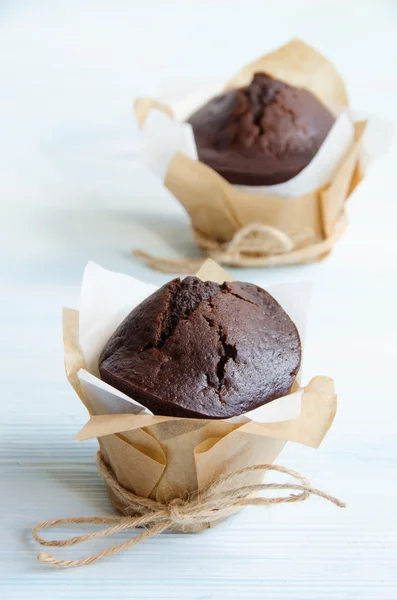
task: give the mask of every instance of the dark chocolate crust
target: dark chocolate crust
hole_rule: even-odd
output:
[[[192,125],[200,161],[211,167],[231,183],[245,185],[271,185],[284,182],[295,176],[310,163],[322,144],[334,122],[334,118],[325,106],[308,90],[292,87],[263,73],[257,73],[249,86],[228,91],[212,99],[188,118],[188,122]]]
[[[195,277],[188,277],[183,280],[175,279],[165,285],[132,310],[106,344],[99,359],[99,371],[103,380],[141,403],[158,415],[204,418],[229,418],[256,408],[289,392],[300,366],[301,354],[300,338],[294,323],[271,295],[253,284],[237,282],[220,284],[204,282]]]

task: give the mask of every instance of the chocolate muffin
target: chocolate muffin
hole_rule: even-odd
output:
[[[324,105],[308,90],[293,87],[262,73],[256,73],[252,81],[248,86],[228,91],[212,99],[189,117],[188,121],[192,126],[197,147],[199,160],[212,168],[232,184],[253,185],[271,185],[284,182],[295,176],[309,164],[318,151],[331,128],[334,122],[334,118]]]
[[[159,415],[204,418],[228,418],[247,412],[288,393],[299,369],[301,357],[301,347],[299,335],[294,323],[271,295],[253,284],[237,282],[220,284],[204,282],[195,277],[188,277],[183,280],[175,279],[165,285],[132,310],[107,342],[99,359],[99,370],[102,379]]]

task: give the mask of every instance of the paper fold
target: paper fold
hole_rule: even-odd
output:
[[[313,447],[318,447],[329,428],[336,413],[336,399],[333,381],[326,377],[319,377],[313,379],[302,391],[301,414],[295,419],[283,422],[263,423],[252,421],[245,423],[237,423],[231,420],[225,420],[221,423],[228,425],[231,431],[238,431],[259,436],[265,436],[286,441],[293,441]],[[81,441],[142,428],[146,428],[164,423],[178,423],[182,431],[192,423],[192,419],[165,417],[150,415],[116,414],[114,415],[93,415],[82,429],[76,436],[76,440]],[[204,419],[194,419],[195,426],[205,427],[212,423],[215,431],[219,421]]]
[[[288,43],[265,55],[260,57],[241,69],[226,85],[226,89],[247,85],[256,71],[263,71],[275,78],[280,79],[293,86],[306,88],[321,100],[331,111],[334,106],[348,106],[348,98],[344,81],[333,65],[319,52],[298,38],[295,38]]]

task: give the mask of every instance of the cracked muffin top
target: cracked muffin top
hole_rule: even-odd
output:
[[[246,185],[271,185],[284,182],[295,176],[308,165],[320,148],[334,122],[334,118],[324,105],[308,90],[292,87],[263,73],[256,73],[248,86],[228,91],[212,99],[188,118],[188,122],[192,125],[200,161],[211,167],[231,183]]]
[[[297,328],[284,310],[270,294],[254,284],[238,282],[219,284],[211,282],[204,282],[194,276],[183,279],[175,279],[163,286],[131,311],[107,342],[99,359],[99,370],[102,379],[150,409],[154,414],[184,417],[209,418],[227,418],[243,414],[288,393],[299,369],[301,357],[301,344]]]

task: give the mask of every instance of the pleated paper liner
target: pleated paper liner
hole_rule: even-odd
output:
[[[340,163],[330,183],[305,195],[294,197],[282,197],[269,193],[251,193],[230,184],[212,169],[204,164],[180,153],[176,153],[170,163],[163,183],[183,206],[189,215],[195,241],[205,253],[221,263],[234,266],[272,266],[305,263],[320,260],[329,253],[347,225],[343,206],[364,175],[360,164],[360,152],[366,121],[359,121],[354,124],[354,141]],[[347,107],[348,103],[345,87],[342,79],[333,66],[320,54],[300,40],[295,40],[281,48],[260,58],[244,68],[226,84],[225,89],[247,84],[257,70],[264,71],[290,84],[307,88],[333,110],[335,106]],[[152,99],[142,98],[135,101],[135,114],[138,124],[142,126],[150,110],[154,108],[172,116],[172,108]],[[189,261],[169,261],[165,261],[153,259],[151,265],[172,272],[185,270]]]
[[[139,496],[163,502],[197,493],[204,489],[219,476],[233,473],[243,468],[264,463],[272,465],[288,440],[314,447],[318,447],[333,421],[336,410],[336,397],[332,380],[326,377],[316,377],[304,388],[300,416],[289,421],[265,423],[256,422],[247,418],[242,421],[164,417],[155,415],[137,414],[94,414],[93,408],[80,383],[77,374],[79,370],[85,368],[85,362],[79,344],[79,311],[65,308],[63,318],[65,365],[67,378],[90,413],[90,419],[78,436],[79,440],[98,438],[103,458],[114,474],[119,484]],[[212,261],[207,261],[198,274],[202,279],[222,283],[232,277]],[[244,485],[254,485],[263,481],[264,473],[252,471],[246,474],[243,479]],[[120,508],[117,500],[111,492],[110,499],[116,509]],[[201,524],[200,530],[215,524]]]

